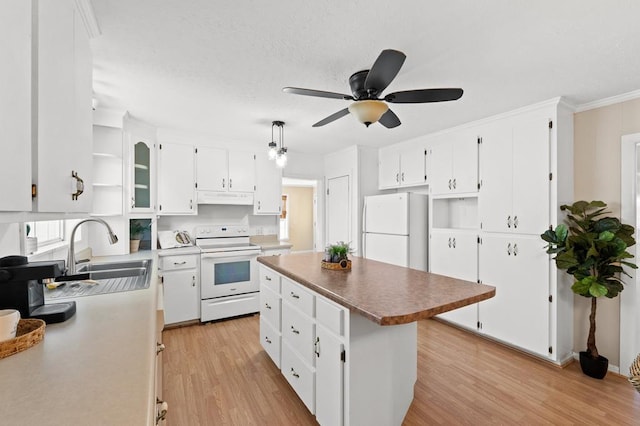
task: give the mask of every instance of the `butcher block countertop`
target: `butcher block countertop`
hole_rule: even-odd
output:
[[[409,323],[494,297],[495,287],[457,279],[353,256],[351,257],[352,269],[348,271],[322,269],[320,265],[324,253],[302,253],[277,256],[260,256],[257,261],[268,267],[324,296],[380,325],[395,325]]]

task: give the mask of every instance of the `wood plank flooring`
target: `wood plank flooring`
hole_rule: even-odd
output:
[[[423,320],[418,325],[418,378],[415,388],[415,397],[403,425],[640,425],[640,396],[623,377],[610,374],[602,381],[583,376],[576,362],[562,369],[434,320]],[[164,354],[164,398],[169,404],[167,426],[223,425],[316,425],[314,419],[261,347],[259,341],[259,315],[213,323],[166,330],[163,336],[166,347]]]

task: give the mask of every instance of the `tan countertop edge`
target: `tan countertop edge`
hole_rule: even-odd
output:
[[[350,297],[343,292],[331,290],[327,284],[331,282],[333,277],[340,281],[344,281],[342,276],[334,274],[350,274],[355,271],[319,271],[324,274],[325,282],[314,282],[300,272],[305,268],[298,267],[293,270],[287,267],[288,261],[295,258],[301,264],[313,265],[309,271],[318,276],[319,266],[323,253],[302,253],[275,257],[258,257],[258,261],[268,267],[326,297],[380,325],[398,325],[412,322],[485,300],[495,296],[495,287],[473,283],[448,277],[410,269],[356,257],[351,258],[354,265],[358,264],[366,269],[366,265],[380,269],[397,272],[401,270],[408,271],[412,276],[427,280],[432,279],[439,282],[443,282],[447,285],[458,285],[465,286],[465,296],[458,297],[445,303],[435,304],[426,304],[418,308],[399,308],[399,312],[392,314],[385,314],[382,306],[401,302],[394,300],[393,295],[389,296],[382,300],[377,300],[373,303],[368,303],[367,297],[374,299],[378,297],[373,287],[367,287],[367,291],[371,293],[362,297]],[[400,290],[399,286],[406,284],[408,292],[415,283],[402,283],[396,282],[388,285],[393,285]]]
[[[3,424],[20,425],[69,425],[114,424],[155,425],[155,347],[157,312],[157,268],[154,262],[149,289],[76,298],[77,310],[75,316],[63,323],[47,325],[43,341],[25,351],[0,360],[0,376],[2,383],[0,410]],[[152,258],[156,262],[155,252],[145,251],[133,255],[100,257],[92,260],[103,261]]]

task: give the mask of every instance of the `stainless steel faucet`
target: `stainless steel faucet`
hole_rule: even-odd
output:
[[[91,221],[103,224],[107,228],[108,232],[108,236],[110,244],[114,244],[118,242],[118,238],[113,231],[109,224],[103,220],[99,218],[89,218],[79,221],[74,227],[71,233],[67,263],[67,268],[66,275],[71,275],[76,273],[75,248],[75,235],[76,231],[80,225],[86,222],[91,222]]]

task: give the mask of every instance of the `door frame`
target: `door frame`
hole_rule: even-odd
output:
[[[619,367],[621,374],[626,374],[633,361],[640,351],[640,275],[634,269],[627,270],[632,278],[623,275],[621,277],[625,285],[624,291],[620,293],[620,356]],[[621,220],[625,223],[633,224],[636,228],[635,235],[636,241],[639,241],[638,221],[639,223],[637,199],[639,189],[637,184],[640,168],[638,162],[638,155],[640,151],[640,132],[635,134],[623,135],[621,139]],[[637,258],[640,253],[637,244],[627,250]]]
[[[289,175],[285,176],[282,176],[282,186],[286,186],[285,181],[289,181],[286,185],[287,186],[306,186],[314,188],[313,199],[313,219],[314,223],[313,236],[313,252],[324,251],[324,197],[320,196],[324,193],[324,182],[322,178],[315,178],[299,175]],[[294,182],[299,180],[308,182],[310,185],[300,185]]]

